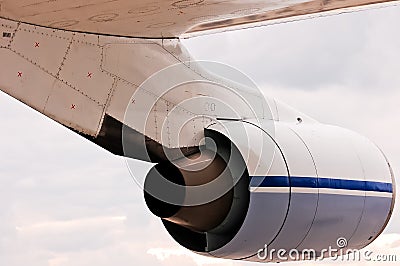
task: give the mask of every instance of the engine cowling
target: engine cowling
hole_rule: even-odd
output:
[[[388,223],[394,207],[395,192],[394,177],[389,162],[379,148],[369,140],[353,132],[338,127],[330,126],[299,118],[296,123],[284,121],[274,122],[274,132],[270,132],[270,121],[263,121],[257,124],[250,121],[228,121],[208,127],[205,132],[206,139],[204,151],[190,158],[160,164],[151,170],[147,178],[145,197],[150,210],[162,219],[167,230],[178,243],[191,250],[201,254],[221,258],[254,261],[283,261],[276,253],[269,256],[260,257],[260,250],[315,250],[315,255],[325,257],[324,250],[329,248],[350,249],[360,249],[368,245],[380,235]],[[211,196],[208,204],[191,204],[195,188],[206,184],[206,190],[216,190],[221,197]],[[166,203],[152,196],[155,190],[162,191],[169,195],[176,195],[175,204]],[[169,187],[159,180],[167,180],[172,184],[179,184],[179,189]],[[338,239],[346,240],[346,245],[338,247]],[[245,129],[246,135],[230,133]],[[219,191],[216,186],[224,188]]]

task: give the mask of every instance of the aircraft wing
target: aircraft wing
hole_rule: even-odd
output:
[[[215,29],[224,29],[235,26],[245,27],[253,23],[260,23],[273,20],[303,15],[307,15],[340,9],[387,2],[391,2],[392,0],[251,0],[172,0],[167,1],[141,0],[54,0],[50,1],[38,0],[5,0],[0,2],[0,17],[26,23],[48,27],[89,33],[104,34],[119,36],[158,38],[162,37],[167,38],[179,37],[186,33],[197,33]]]
[[[147,160],[164,159],[163,147],[180,153],[179,149],[185,148],[184,154],[190,154],[192,148],[197,148],[204,137],[204,129],[213,122],[208,118],[249,118],[253,115],[242,108],[237,114],[227,113],[227,108],[220,102],[229,99],[229,105],[237,107],[241,103],[235,94],[208,84],[211,79],[191,61],[191,57],[178,38],[184,35],[207,32],[212,29],[239,27],[271,20],[387,1],[383,0],[326,0],[322,1],[286,0],[178,0],[170,1],[140,0],[0,0],[0,79],[0,90],[116,154]],[[264,97],[250,94],[247,101],[259,111],[256,116],[266,118]],[[130,155],[123,151],[123,130],[129,127],[128,146],[135,150]],[[138,151],[144,146],[150,151],[150,159]],[[176,65],[180,66],[167,76],[163,70],[173,69]],[[131,107],[135,117],[125,119]],[[145,86],[141,85],[150,79],[155,83]],[[200,80],[203,85],[187,83]],[[182,83],[188,86],[174,86]],[[272,114],[271,119],[277,118]]]

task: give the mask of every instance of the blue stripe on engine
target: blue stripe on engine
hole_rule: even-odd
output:
[[[374,192],[382,192],[393,193],[393,187],[391,183],[376,182],[370,181],[348,180],[328,178],[306,177],[290,177],[290,184],[289,182],[289,178],[285,176],[268,176],[266,177],[256,176],[251,178],[251,187],[285,187],[308,188],[322,188],[331,189],[352,190]]]

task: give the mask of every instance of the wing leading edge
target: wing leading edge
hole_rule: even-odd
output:
[[[0,2],[0,17],[16,21],[47,27],[82,32],[118,36],[156,38],[177,38],[186,33],[197,33],[215,29],[228,28],[235,26],[244,27],[253,23],[260,23],[273,20],[317,13],[347,8],[387,2],[395,2],[391,0],[266,0],[249,0],[245,1],[235,0],[162,0],[157,1],[151,0],[138,0],[134,1],[126,0],[57,0],[53,1],[33,0],[5,0]]]

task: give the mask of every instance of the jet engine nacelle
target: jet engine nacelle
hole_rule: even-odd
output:
[[[262,121],[257,123],[249,121],[223,121],[206,129],[204,147],[199,154],[175,161],[162,163],[154,167],[147,176],[145,187],[145,199],[150,210],[161,219],[169,233],[181,245],[200,254],[221,258],[254,261],[274,261],[291,260],[286,255],[291,251],[315,250],[314,256],[329,257],[324,250],[333,249],[360,249],[368,245],[380,235],[389,221],[394,206],[395,188],[392,170],[384,154],[369,140],[348,130],[315,122],[306,118],[298,118],[294,121]],[[287,252],[282,260],[282,255],[272,251],[281,249]]]

